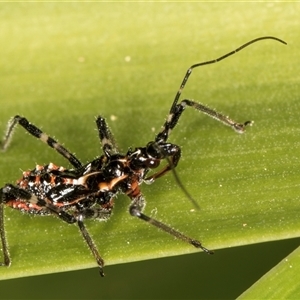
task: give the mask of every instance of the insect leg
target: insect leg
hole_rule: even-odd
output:
[[[200,241],[191,238],[170,227],[167,225],[142,213],[142,211],[145,205],[145,201],[143,196],[144,195],[140,194],[139,195],[132,199],[133,200],[131,205],[130,206],[129,211],[131,215],[136,217],[144,221],[149,223],[158,228],[177,238],[194,246],[194,247],[202,249],[205,252],[209,254],[213,254],[213,251],[210,250],[206,248],[202,245]]]
[[[92,208],[88,208],[81,211],[76,217],[77,223],[81,232],[82,235],[94,257],[98,265],[100,274],[103,278],[105,275],[103,269],[104,265],[104,261],[101,257],[95,244],[93,240],[89,234],[83,222],[84,219],[91,218],[101,220],[107,220],[111,215],[112,207],[105,208],[101,207]]]
[[[51,204],[46,203],[45,206],[60,218],[64,221],[70,224],[77,222],[78,225],[81,233],[83,237],[91,251],[100,269],[99,271],[101,276],[103,277],[104,275],[103,269],[104,265],[104,262],[99,253],[96,246],[88,232],[83,222],[83,220],[87,217],[92,217],[97,218],[98,215],[97,215],[95,211],[91,210],[87,210],[87,212],[84,210],[78,214],[74,215],[72,215]]]
[[[0,233],[2,245],[2,249],[4,256],[4,263],[0,262],[0,266],[9,266],[11,262],[10,257],[8,250],[8,244],[6,240],[5,230],[4,225],[4,205],[8,203],[17,199],[22,199],[28,201],[28,203],[33,204],[34,204],[38,203],[38,199],[33,195],[29,192],[25,190],[10,184],[6,184],[3,188],[0,189]]]
[[[58,215],[59,219],[60,218],[68,223],[73,223],[77,222],[78,225],[81,233],[83,237],[94,257],[98,265],[100,274],[103,278],[105,276],[103,271],[104,263],[103,259],[101,257],[93,240],[87,230],[83,222],[83,221],[86,217],[84,211],[75,216],[71,215],[64,211],[58,211],[60,210],[54,212]]]
[[[179,99],[186,84],[194,68],[196,68],[205,65],[216,63],[236,53],[250,45],[261,40],[270,39],[277,41],[281,43],[286,44],[287,43],[278,38],[270,36],[264,36],[252,40],[246,43],[234,50],[216,59],[195,64],[190,67],[187,71],[183,79],[179,89],[176,94],[167,119],[160,133],[157,135],[155,140],[158,142],[162,141],[165,142],[168,138],[168,136],[173,128],[175,127],[182,112],[187,104],[188,105],[193,107],[226,124],[231,126],[234,129],[239,132],[243,132],[245,124],[251,124],[249,121],[242,124],[237,123],[211,109],[210,109],[203,105],[189,100],[185,100],[178,104]],[[190,105],[184,101],[189,101],[194,104]],[[232,122],[239,126],[233,126]]]
[[[252,125],[252,121],[247,121],[243,123],[239,123],[220,113],[202,104],[195,102],[191,100],[185,99],[180,102],[180,103],[176,105],[170,113],[160,133],[156,136],[155,140],[157,143],[161,143],[166,142],[172,129],[176,126],[181,115],[184,110],[185,110],[186,106],[189,106],[204,113],[205,114],[217,120],[230,127],[239,133],[243,133],[245,130],[245,126]]]
[[[0,203],[0,232],[4,257],[4,263],[0,263],[0,266],[4,265],[9,266],[10,264],[10,258],[7,245],[4,228],[3,213],[3,205],[9,201],[15,199],[19,199],[26,200],[26,203],[42,208],[46,208],[52,213],[56,215],[61,219],[66,222],[70,224],[77,223],[84,239],[88,245],[91,251],[95,258],[100,269],[100,275],[104,276],[103,270],[104,262],[100,256],[98,251],[92,239],[89,234],[84,225],[83,220],[86,216],[84,211],[75,216],[75,215],[70,214],[58,207],[54,205],[46,199],[40,199],[33,194],[25,190],[11,184],[7,184],[4,188],[0,189],[1,202]],[[99,216],[99,212],[92,212],[92,210],[88,210],[87,217],[95,217]]]
[[[4,222],[4,209],[3,196],[4,198],[3,188],[1,188],[0,191],[0,235],[1,239],[2,251],[4,258],[4,262],[0,262],[0,266],[10,266],[11,262],[11,261],[8,249],[8,244],[6,238]]]
[[[100,116],[98,116],[96,120],[99,136],[102,146],[103,152],[107,154],[114,154],[119,152],[115,141],[110,129],[109,128],[105,120],[105,119]]]
[[[30,192],[24,189],[11,184],[7,184],[0,190],[2,194],[1,199],[1,203],[12,207],[16,204],[22,206],[22,204],[30,210],[30,208],[34,209],[37,213],[40,210],[46,212],[50,212],[56,215],[61,219],[66,222],[70,224],[77,222],[76,218],[73,215],[69,214],[57,206],[53,205],[51,201],[46,198],[43,199],[38,197]]]
[[[104,264],[104,260],[101,257],[98,251],[96,246],[88,232],[83,222],[83,217],[84,216],[80,215],[79,216],[77,223],[84,239],[89,247],[100,269],[99,271],[101,276],[104,277],[105,275],[103,271]]]
[[[43,132],[38,128],[34,125],[29,122],[26,118],[17,115],[11,119],[8,124],[7,130],[5,134],[3,142],[1,144],[1,148],[5,151],[8,146],[12,137],[14,129],[18,123],[20,125],[33,136],[39,139],[55,150],[65,158],[76,168],[82,167],[82,163],[71,153],[54,139]]]

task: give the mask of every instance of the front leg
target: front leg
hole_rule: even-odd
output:
[[[160,133],[156,136],[155,141],[158,143],[166,142],[170,134],[173,129],[177,124],[180,117],[187,106],[191,107],[219,121],[225,125],[230,126],[234,130],[239,133],[244,133],[246,125],[252,125],[253,121],[247,121],[243,123],[239,123],[220,113],[204,105],[191,100],[186,99],[177,104],[174,103],[164,124]]]

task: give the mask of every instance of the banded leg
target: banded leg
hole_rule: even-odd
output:
[[[97,248],[93,240],[87,230],[83,222],[83,221],[86,217],[85,213],[81,213],[77,216],[74,216],[64,211],[62,211],[57,214],[60,218],[68,223],[73,223],[77,222],[78,226],[83,237],[85,241],[93,255],[96,261],[99,268],[99,272],[102,277],[106,276],[105,275],[103,269],[104,265],[104,261],[101,257]]]
[[[93,240],[87,230],[83,222],[84,219],[89,218],[98,218],[104,220],[110,217],[110,212],[102,210],[92,209],[88,209],[83,211],[77,215],[72,215],[52,205],[47,205],[47,208],[51,210],[54,213],[61,219],[67,223],[72,224],[76,222],[85,241],[93,255],[99,268],[99,272],[102,277],[106,276],[105,275],[103,269],[104,265],[104,261],[101,257],[97,248]]]
[[[85,209],[76,216],[78,226],[83,237],[94,257],[97,263],[99,268],[99,272],[102,277],[106,276],[105,275],[103,270],[104,266],[104,261],[100,255],[98,250],[93,240],[87,230],[83,222],[84,219],[91,218],[101,220],[107,220],[111,215],[111,208],[105,208],[100,207],[96,208],[91,208]]]
[[[65,158],[76,168],[82,167],[82,163],[71,153],[54,139],[43,132],[38,128],[34,125],[29,122],[26,118],[17,115],[11,119],[8,124],[7,130],[3,141],[1,147],[3,151],[8,147],[12,137],[14,129],[18,123],[20,125],[33,136],[39,139],[55,150]]]
[[[214,252],[208,249],[202,245],[200,241],[191,238],[170,227],[163,223],[146,215],[142,213],[142,211],[145,205],[145,201],[143,196],[144,195],[140,194],[138,196],[132,199],[133,200],[131,205],[130,206],[129,211],[131,215],[151,224],[156,227],[181,240],[192,245],[197,248],[201,249],[208,254],[213,254]]]
[[[4,206],[7,202],[12,201],[17,198],[27,199],[31,199],[31,194],[28,192],[24,190],[10,184],[8,184],[4,186],[4,187],[0,189],[0,234],[1,238],[2,250],[4,257],[4,262],[0,262],[0,266],[10,266],[11,262],[11,261],[8,249],[8,244],[6,238],[4,222]]]
[[[96,120],[99,136],[101,142],[102,148],[104,153],[109,154],[115,154],[119,152],[115,141],[113,135],[104,118],[100,116],[98,116]]]
[[[239,123],[220,113],[201,104],[187,99],[183,99],[180,103],[175,105],[171,110],[169,115],[160,133],[156,136],[155,140],[157,143],[161,143],[166,142],[170,134],[172,129],[176,126],[181,115],[184,110],[185,110],[186,106],[189,106],[204,113],[205,114],[221,122],[225,125],[229,126],[237,132],[242,134],[245,130],[245,126],[252,125],[252,121],[247,121],[243,123]]]
[[[86,229],[84,224],[82,220],[82,218],[79,218],[77,223],[81,232],[83,237],[92,253],[97,263],[100,270],[99,271],[101,276],[104,277],[105,275],[103,271],[104,264],[104,260],[101,257],[98,251],[96,246],[91,237]]]
[[[58,215],[61,219],[69,223],[73,223],[77,222],[78,226],[83,237],[85,241],[93,255],[96,261],[99,268],[99,272],[102,277],[106,276],[105,275],[103,269],[104,265],[104,261],[101,257],[97,248],[93,240],[87,230],[83,222],[84,219],[89,218],[100,218],[100,214],[103,221],[106,218],[109,218],[110,212],[107,212],[105,218],[104,216],[104,211],[89,209],[86,211],[84,211],[80,213],[76,216],[71,215],[64,211],[61,211]]]
[[[271,39],[277,41],[281,43],[286,44],[287,43],[278,38],[270,36],[265,36],[254,39],[246,43],[234,50],[216,59],[195,64],[190,67],[187,71],[183,79],[179,89],[176,94],[171,108],[169,114],[168,118],[164,125],[162,130],[157,136],[155,140],[158,142],[166,142],[171,130],[175,127],[182,112],[183,108],[179,114],[178,109],[180,110],[178,106],[178,102],[184,88],[194,68],[196,68],[205,65],[216,63],[236,53],[254,43],[263,40],[267,39]],[[191,106],[201,111],[231,127],[240,133],[244,131],[244,126],[252,123],[248,121],[243,124],[238,125],[245,125],[241,127],[240,126],[236,127],[231,123],[239,124],[220,114],[215,111],[208,108],[203,105],[189,100],[184,100],[194,103]],[[185,107],[185,104],[181,105]]]
[[[0,233],[2,249],[4,260],[3,262],[0,262],[0,266],[4,266],[9,267],[11,263],[11,261],[8,249],[8,244],[6,238],[4,220],[4,205],[2,199],[3,196],[2,189],[0,189]]]
[[[98,265],[100,274],[103,278],[104,274],[103,270],[104,262],[99,253],[96,246],[84,225],[83,220],[87,218],[96,218],[104,220],[110,217],[111,211],[109,210],[93,208],[95,209],[86,209],[81,212],[77,215],[72,215],[58,207],[54,205],[46,200],[37,199],[35,195],[30,195],[30,198],[27,200],[32,204],[36,204],[40,206],[44,206],[54,214],[55,214],[61,219],[66,222],[70,224],[77,222],[81,233],[83,237],[94,257]],[[37,202],[35,203],[35,199]]]
[[[1,189],[2,197],[2,204],[14,207],[13,205],[15,201],[19,202],[20,208],[21,209],[31,210],[37,213],[44,210],[44,214],[46,210],[47,212],[55,214],[66,222],[69,223],[75,223],[76,219],[72,216],[61,210],[61,208],[52,204],[47,198],[42,199],[31,193],[31,192],[17,186],[11,184],[7,184]],[[22,204],[24,204],[22,208]]]
[[[95,209],[87,209],[80,213],[76,216],[68,213],[60,208],[54,205],[46,200],[37,198],[35,195],[23,189],[13,185],[7,184],[4,188],[0,189],[1,202],[0,203],[0,233],[2,245],[2,250],[4,257],[4,263],[0,262],[0,266],[10,266],[10,258],[4,229],[3,208],[4,205],[11,200],[15,199],[19,199],[26,200],[26,203],[43,208],[46,208],[61,219],[66,222],[70,224],[78,223],[79,228],[81,233],[83,237],[90,249],[100,269],[100,275],[104,276],[103,268],[104,262],[99,253],[93,241],[85,227],[83,221],[86,218],[100,218],[105,219],[109,218],[111,211],[107,210]]]

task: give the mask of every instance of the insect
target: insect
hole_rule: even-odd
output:
[[[251,125],[250,121],[239,123],[220,113],[201,104],[188,99],[179,101],[182,92],[193,69],[201,66],[218,62],[254,43],[261,40],[270,39],[286,44],[283,40],[271,36],[267,36],[254,39],[236,49],[216,59],[192,65],[187,71],[185,75],[161,130],[146,146],[129,149],[125,155],[120,153],[104,117],[97,116],[96,123],[103,154],[85,165],[76,156],[25,118],[17,115],[9,121],[2,145],[2,149],[6,150],[11,140],[14,128],[19,124],[32,135],[48,145],[69,161],[73,168],[69,169],[51,163],[43,166],[37,165],[34,169],[23,172],[23,176],[14,184],[7,183],[0,190],[0,231],[4,261],[0,263],[1,266],[10,266],[11,262],[4,227],[4,205],[28,213],[38,215],[55,215],[63,221],[70,224],[76,223],[84,239],[92,253],[99,267],[100,275],[104,276],[104,262],[85,226],[84,219],[90,219],[107,220],[112,214],[114,198],[121,193],[126,194],[130,199],[129,213],[134,216],[209,254],[214,253],[202,245],[200,241],[189,237],[161,222],[144,214],[145,200],[139,186],[144,182],[149,184],[171,171],[185,194],[197,206],[195,201],[184,187],[178,177],[175,169],[180,159],[181,153],[180,146],[168,142],[168,138],[186,107],[191,107],[229,126],[239,133],[243,133],[246,125]],[[158,170],[153,170],[159,167],[164,159],[166,164]]]

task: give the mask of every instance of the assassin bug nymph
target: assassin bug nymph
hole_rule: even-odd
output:
[[[13,133],[13,129],[19,124],[28,132],[54,149],[71,163],[73,169],[67,169],[50,164],[42,166],[37,165],[35,169],[23,172],[23,177],[14,184],[6,184],[0,191],[0,231],[4,261],[0,265],[9,266],[11,262],[4,227],[4,205],[32,214],[43,215],[53,214],[69,224],[76,222],[83,237],[95,258],[100,270],[100,275],[104,276],[103,268],[104,262],[97,249],[84,224],[85,219],[107,220],[111,215],[113,207],[113,199],[120,193],[126,194],[131,200],[129,211],[131,215],[147,222],[183,241],[191,244],[209,254],[214,253],[201,245],[200,241],[189,237],[158,221],[144,214],[145,200],[139,186],[142,182],[151,183],[171,170],[176,180],[186,195],[197,206],[180,181],[175,170],[180,158],[181,150],[179,146],[167,142],[170,133],[176,125],[184,109],[188,106],[200,111],[230,127],[239,133],[243,133],[246,125],[251,125],[250,121],[243,123],[238,123],[223,115],[199,103],[186,99],[178,103],[181,94],[193,69],[197,67],[218,62],[235,53],[255,42],[266,39],[272,39],[287,44],[276,37],[267,36],[252,40],[233,51],[216,59],[192,65],[187,71],[176,95],[167,118],[162,128],[153,141],[149,142],[146,146],[128,150],[127,154],[120,154],[108,125],[103,117],[97,117],[96,122],[103,154],[85,165],[78,158],[51,137],[32,124],[25,118],[17,115],[10,120],[1,148],[6,151]],[[147,175],[151,170],[157,168],[165,158],[166,165],[151,175]]]

